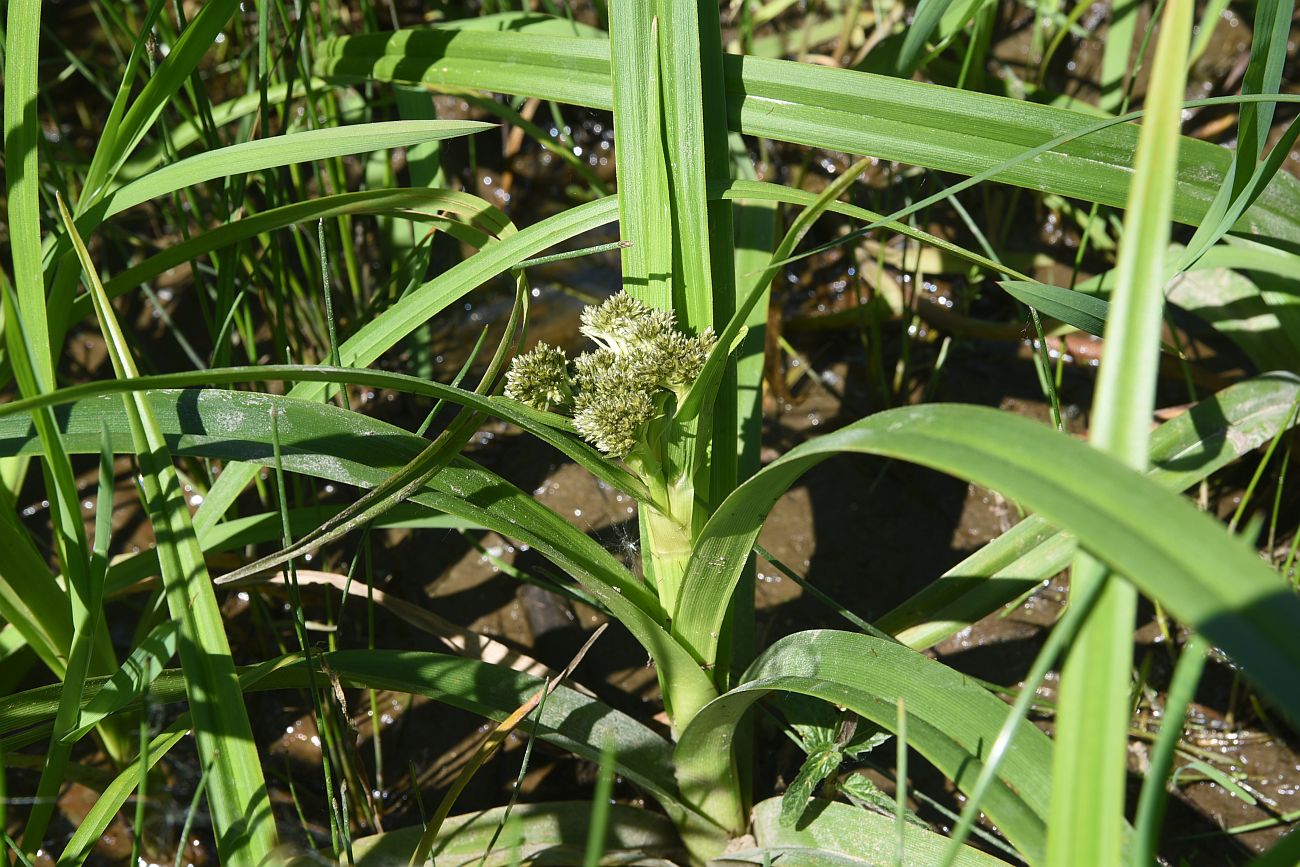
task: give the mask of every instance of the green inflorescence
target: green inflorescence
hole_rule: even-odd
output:
[[[581,332],[596,343],[597,349],[576,356],[571,366],[562,351],[541,342],[531,351],[514,359],[507,375],[506,396],[543,410],[569,411],[580,435],[611,457],[625,458],[644,441],[651,422],[665,415],[671,395],[680,401],[700,373],[717,340],[710,328],[693,337],[678,330],[673,312],[651,308],[622,291],[600,305],[587,307],[582,314]]]

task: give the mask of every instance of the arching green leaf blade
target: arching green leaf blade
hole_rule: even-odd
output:
[[[702,660],[711,656],[718,611],[725,607],[737,574],[773,503],[805,470],[842,451],[874,454],[922,464],[991,487],[1077,536],[1081,545],[1162,604],[1178,619],[1201,631],[1238,662],[1265,694],[1289,715],[1300,718],[1300,649],[1292,639],[1300,603],[1245,544],[1228,536],[1214,520],[1149,479],[1078,442],[1032,421],[986,408],[957,405],[929,405],[886,411],[796,448],[737,489],[707,524],[689,568],[674,633]]]
[[[707,775],[693,775],[692,769],[707,767],[710,756],[725,754],[745,711],[757,700],[776,690],[817,697],[848,709],[889,730],[896,726],[898,701],[906,703],[908,743],[960,787],[972,786],[1007,711],[1006,704],[956,671],[898,644],[864,635],[828,630],[814,630],[786,636],[762,653],[735,688],[707,705],[686,728],[675,750],[683,796],[694,803],[708,804],[718,783]],[[1026,721],[998,773],[1001,784],[992,787],[984,802],[985,812],[1032,864],[1045,850],[1045,825],[1052,750],[1050,739]]]

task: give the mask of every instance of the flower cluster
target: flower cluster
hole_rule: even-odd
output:
[[[513,361],[507,375],[506,396],[543,410],[558,409],[571,411],[575,426],[583,437],[610,456],[624,458],[644,439],[649,423],[664,413],[670,394],[680,400],[699,375],[717,340],[710,328],[694,338],[678,331],[673,312],[651,308],[622,291],[598,306],[590,306],[583,311],[581,331],[597,345],[596,350],[579,355],[573,362],[572,375],[563,352],[543,343]]]

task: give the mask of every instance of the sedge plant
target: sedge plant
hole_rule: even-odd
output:
[[[94,733],[113,762],[114,776],[58,858],[77,866],[154,766],[193,731],[221,861],[263,864],[284,857],[244,696],[263,690],[311,689],[322,718],[350,688],[407,692],[483,716],[497,726],[424,826],[355,834],[377,814],[352,784],[327,791],[337,860],[389,864],[520,851],[593,864],[601,858],[749,862],[997,864],[996,852],[1034,864],[1150,862],[1165,793],[1163,775],[1144,786],[1137,836],[1126,825],[1122,790],[1132,609],[1141,593],[1193,633],[1173,704],[1185,708],[1207,644],[1230,657],[1281,719],[1300,720],[1300,600],[1250,545],[1178,495],[1295,425],[1300,346],[1283,299],[1255,274],[1294,274],[1300,183],[1277,170],[1300,129],[1294,122],[1268,147],[1280,94],[1292,3],[1262,1],[1242,93],[1196,103],[1239,106],[1242,129],[1235,152],[1178,135],[1193,13],[1189,0],[1168,0],[1151,63],[1149,105],[1131,106],[1125,50],[1104,53],[1102,104],[1090,113],[1055,106],[1041,81],[1019,102],[982,90],[994,16],[922,0],[888,75],[854,69],[880,40],[853,43],[868,9],[848,2],[828,24],[837,66],[788,60],[759,31],[790,4],[738,4],[740,55],[725,53],[719,6],[691,0],[609,0],[588,23],[523,11],[384,32],[380,4],[362,3],[365,32],[342,35],[347,19],[326,1],[317,17],[280,3],[255,3],[257,28],[234,27],[243,4],[213,0],[187,20],[154,1],[141,10],[94,4],[123,55],[97,147],[60,175],[37,113],[42,4],[10,0],[4,44],[6,185],[13,286],[4,285],[4,376],[16,385],[0,408],[2,660],[23,660],[44,682],[0,701],[0,757],[49,742],[36,793],[57,794],[78,741]],[[886,232],[946,254],[1055,321],[1039,324],[1107,336],[1093,447],[1024,417],[964,404],[911,404],[872,414],[758,465],[765,327],[773,281],[798,260]],[[532,547],[568,579],[553,586],[604,613],[641,645],[656,670],[668,733],[579,689],[561,660],[538,660],[367,586],[366,594],[445,643],[449,652],[303,646],[239,668],[218,607],[219,555],[265,544],[279,550],[223,573],[259,595],[291,581],[295,624],[305,624],[298,586],[332,587],[347,599],[369,582],[354,561],[345,579],[295,570],[295,559],[359,529],[395,525],[493,531]],[[1033,514],[872,623],[847,610],[844,629],[803,630],[759,647],[754,610],[753,551],[772,506],[809,468],[842,453],[913,462],[997,490]],[[438,143],[485,132],[488,123],[432,118],[428,91],[504,94],[491,114],[535,137],[574,106],[613,112],[616,190],[586,171],[584,201],[522,228],[496,203],[448,187]],[[1069,211],[1116,263],[1115,272],[1052,287],[1004,263],[993,228],[974,225],[978,251],[920,228],[914,218],[972,188],[1023,187],[1092,207]],[[1010,706],[986,686],[921,653],[1074,563],[1072,604],[1030,672],[1034,680],[1065,658],[1056,741],[1027,719],[1035,681]],[[639,503],[640,573],[462,448],[486,416],[509,421]],[[533,803],[453,816],[469,777],[515,729],[600,766],[602,802],[616,773],[656,804]],[[581,314],[587,349],[573,356],[543,342],[522,353],[531,270],[545,252],[612,224],[619,234],[620,283]],[[1158,329],[1166,290],[1237,343],[1262,374],[1233,382],[1149,432],[1160,353],[1183,362]],[[428,347],[431,322],[498,277],[512,275],[517,295],[507,330],[475,388],[381,367],[402,346]],[[203,338],[177,340],[194,369],[150,374],[141,342],[120,320],[122,300],[182,263],[194,272]],[[111,523],[85,537],[71,461],[79,453],[132,462],[157,546],[108,562]],[[746,145],[758,140],[864,156],[819,191],[761,180]],[[850,200],[874,158],[963,178],[887,214]],[[459,408],[434,441],[353,409],[350,389],[390,389]],[[907,810],[911,750],[971,798],[946,838]],[[807,757],[782,799],[757,774],[756,706],[776,715]],[[95,609],[157,576],[173,626],[141,614],[127,647],[113,647]],[[262,470],[367,490],[353,508],[319,509],[258,488]],[[68,333],[76,326],[97,328],[109,347],[113,377],[66,385]],[[1264,336],[1225,316],[1196,286],[1221,270],[1277,333]],[[247,93],[214,105],[198,84],[207,51],[253,67]],[[152,253],[122,242],[121,222],[148,203],[187,231]],[[29,477],[49,498],[55,557],[49,563],[15,509]],[[894,796],[840,770],[892,737],[898,775]],[[370,281],[351,241],[372,220],[395,264],[388,279]],[[324,719],[326,780],[362,780],[341,726]],[[141,708],[185,701],[187,713],[135,743]],[[1046,69],[1076,19],[1046,15],[1036,68]],[[907,78],[947,54],[959,54],[956,86]],[[810,250],[804,238],[830,212],[852,221],[851,230]],[[30,853],[43,844],[52,802],[44,801],[15,845]],[[1174,776],[1176,735],[1162,731],[1153,765]],[[388,152],[405,147],[410,186],[400,186]],[[365,189],[351,189],[346,158],[365,159]],[[1185,248],[1168,244],[1174,224],[1196,227]],[[1046,400],[1055,400],[1052,365],[1038,362]],[[998,831],[971,847],[981,813]],[[425,239],[432,231],[458,241],[466,255]],[[1296,845],[1287,839],[1270,855],[1281,864]],[[1130,17],[1111,31],[1138,40]],[[797,208],[778,233],[779,203]],[[157,61],[149,32],[171,46]]]

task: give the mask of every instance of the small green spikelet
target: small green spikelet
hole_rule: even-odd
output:
[[[504,392],[506,397],[517,400],[543,411],[570,406],[573,400],[572,386],[567,369],[567,360],[562,350],[540,341],[531,351],[514,359],[507,373],[507,380]]]
[[[600,305],[586,307],[581,318],[581,332],[597,344],[597,348],[575,358],[572,378],[562,351],[541,343],[532,351],[515,359],[507,376],[505,395],[540,409],[571,408],[575,427],[585,439],[613,458],[628,456],[645,436],[648,424],[664,411],[668,391],[681,399],[700,373],[717,340],[710,328],[694,338],[677,330],[674,313],[650,307],[622,291]]]

